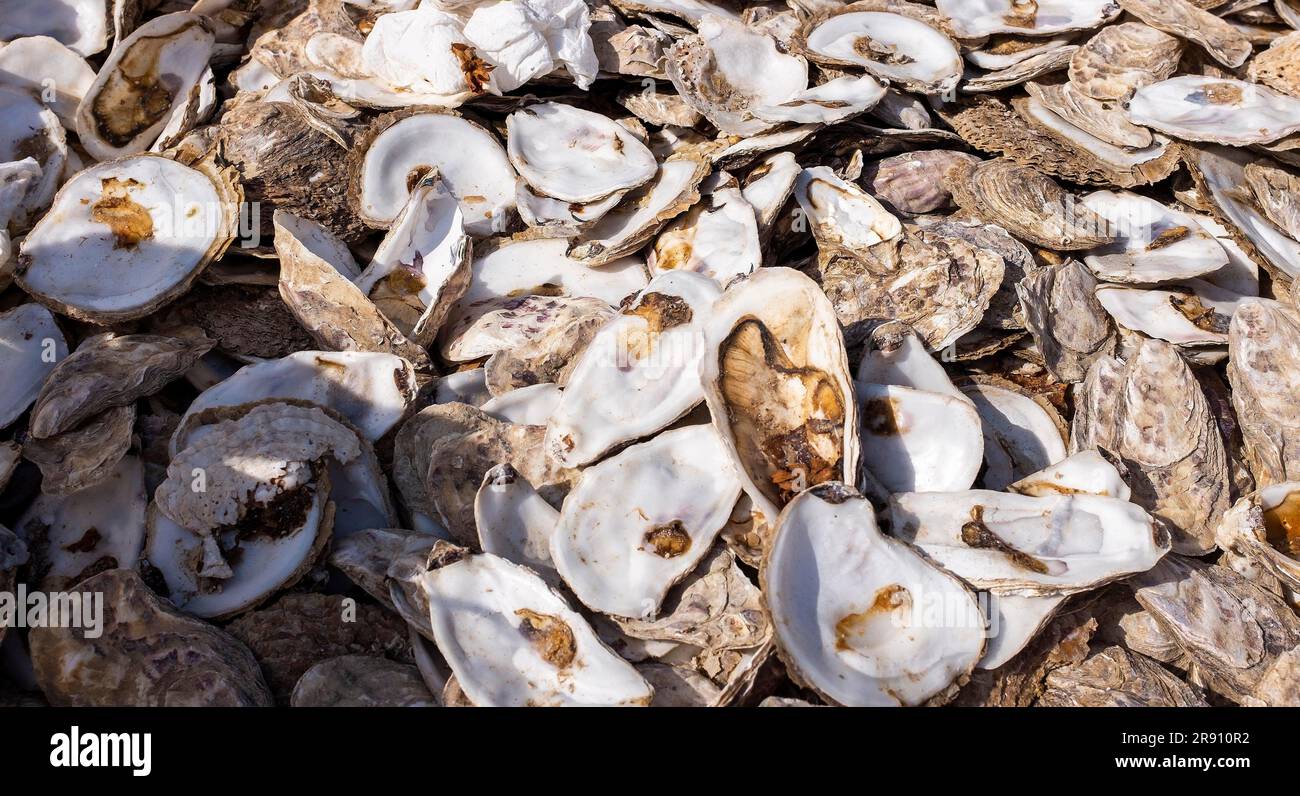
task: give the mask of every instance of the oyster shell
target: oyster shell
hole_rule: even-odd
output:
[[[428,600],[433,635],[466,697],[478,706],[615,705],[632,706],[649,705],[654,690],[626,663],[600,641],[587,622],[531,571],[485,552],[437,568],[420,577],[420,585]]]
[[[858,423],[851,376],[833,308],[812,280],[791,268],[761,268],[728,289],[715,303],[705,331],[705,354],[699,366],[706,402],[724,443],[735,459],[742,485],[766,523],[774,521],[779,511],[797,492],[827,480],[856,480],[859,456]]]
[[[792,676],[834,703],[852,706],[916,705],[937,696],[953,682],[970,673],[984,650],[984,618],[973,593],[963,582],[931,564],[910,546],[880,533],[869,501],[842,484],[829,482],[799,494],[778,517],[776,537],[760,571],[765,601],[771,612],[779,651]],[[923,620],[926,605],[945,607],[940,622]]]
[[[1229,505],[1230,495],[1226,457],[1222,441],[1205,397],[1190,367],[1171,345],[1157,340],[1143,340],[1124,362],[1108,356],[1094,361],[1076,399],[1077,407],[1071,434],[1071,449],[1101,448],[1119,457],[1130,471],[1142,477],[1133,481],[1134,501],[1150,511],[1173,536],[1175,550],[1189,554],[1206,553],[1214,548],[1214,530]]]
[[[1121,9],[1111,0],[1037,0],[937,0],[936,4],[940,12],[948,17],[959,37],[973,39],[992,34],[1046,35],[1068,31],[1093,29],[1116,17]]]
[[[1068,80],[1084,94],[1098,100],[1125,100],[1138,88],[1170,78],[1176,70],[1183,46],[1177,38],[1137,22],[1123,22],[1100,30],[1071,56]]]
[[[981,467],[984,441],[980,435],[980,418],[971,402],[945,392],[931,392],[905,386],[865,383],[859,380],[856,391],[862,414],[861,427],[863,465],[888,492],[936,491],[945,492],[967,489],[972,486]]]
[[[1300,99],[1276,92],[1264,86],[1234,79],[1189,75],[1182,75],[1139,88],[1128,102],[1127,113],[1132,122],[1190,141],[1206,141],[1237,146],[1272,142],[1300,130]]]
[[[52,208],[23,240],[15,280],[25,291],[62,313],[98,324],[141,318],[186,292],[207,265],[227,248],[235,232],[237,197],[222,180],[163,157],[138,155],[95,165],[74,176],[56,195]],[[94,278],[86,274],[87,262],[94,262]]]
[[[84,582],[81,589],[104,594],[103,636],[91,640],[83,629],[41,627],[31,631],[32,666],[41,689],[52,704],[77,707],[96,706],[268,706],[273,702],[256,660],[245,646],[218,628],[183,614],[155,595],[134,571],[114,568]]]
[[[90,56],[103,50],[108,43],[110,17],[105,0],[56,0],[37,6],[16,0],[4,4],[4,14],[0,24],[0,41],[21,40],[28,37],[49,36],[66,45],[79,55]]]
[[[1082,198],[1082,205],[1108,221],[1116,236],[1115,240],[1085,256],[1084,261],[1100,278],[1110,282],[1150,284],[1201,276],[1222,268],[1228,261],[1227,253],[1210,232],[1203,229],[1194,217],[1165,206],[1154,200],[1129,192],[1096,191]]]
[[[1047,675],[1046,688],[1036,704],[1049,707],[1202,707],[1207,704],[1189,686],[1152,660],[1118,646],[1111,646],[1094,653],[1080,663],[1055,669]]]
[[[1114,346],[1115,333],[1104,309],[1095,296],[1098,283],[1092,272],[1079,261],[1071,260],[1061,265],[1040,269],[1026,276],[1016,287],[1024,310],[1025,322],[1048,369],[1055,377],[1065,382],[1078,382],[1083,380],[1091,364],[1099,358],[1108,355]],[[1065,307],[1071,308],[1069,315],[1062,312]]]
[[[1066,427],[1054,408],[1044,399],[1037,400],[1008,383],[1004,384],[985,379],[979,379],[962,387],[962,392],[973,403],[984,438],[982,449],[984,468],[981,482],[984,489],[1001,490],[1066,458]],[[956,491],[971,486],[967,484],[947,491]],[[914,489],[902,491],[926,491]]]
[[[507,119],[507,150],[511,164],[535,192],[564,202],[575,203],[594,202],[649,182],[656,174],[657,164],[650,150],[626,129],[605,116],[559,103],[540,103],[517,111]]]
[[[705,275],[724,285],[734,278],[750,273],[761,264],[760,236],[755,211],[737,187],[717,189],[661,231],[646,262],[653,275],[675,270],[687,270]]]
[[[68,349],[64,336],[48,309],[38,304],[28,303],[0,314],[0,368],[7,374],[0,391],[0,428],[7,427],[26,411],[39,396],[47,377],[67,355]]]
[[[546,450],[560,465],[575,467],[592,463],[617,445],[664,429],[704,399],[697,373],[706,354],[703,335],[711,320],[710,308],[721,293],[712,280],[696,273],[669,271],[657,277],[616,316],[598,330],[575,364],[554,414],[547,423]]]
[[[996,222],[1018,237],[1041,246],[1063,251],[1093,248],[1114,239],[1104,220],[1080,204],[1051,179],[1033,168],[1017,164],[1004,157],[973,165],[958,163],[945,174],[945,183],[960,207],[988,221]]]
[[[1117,0],[1118,4],[1126,11],[1153,28],[1194,42],[1202,47],[1217,61],[1227,67],[1240,67],[1253,52],[1250,39],[1229,22],[1187,0]]]
[[[216,35],[206,16],[189,13],[175,13],[158,17],[146,23],[117,43],[85,94],[76,114],[76,123],[79,139],[88,152],[99,161],[145,152],[165,129],[172,114],[183,107],[202,78],[212,55]]]
[[[1241,426],[1247,461],[1258,487],[1300,479],[1300,417],[1293,402],[1286,400],[1300,372],[1300,351],[1297,347],[1300,333],[1300,319],[1294,308],[1266,299],[1255,299],[1244,303],[1233,317],[1228,336],[1229,348],[1228,374],[1232,387],[1232,398]]]
[[[369,655],[346,655],[321,661],[305,672],[294,687],[290,700],[291,707],[435,707],[439,703],[429,691],[415,666],[395,662]]]
[[[953,92],[962,75],[963,64],[956,45],[945,32],[928,23],[934,21],[933,12],[925,7],[903,2],[867,0],[850,4],[827,15],[820,15],[806,22],[799,35],[802,52],[819,64],[860,67],[878,78],[907,90],[930,94],[947,94]]]
[[[579,599],[591,609],[617,616],[641,619],[655,616],[670,587],[690,573],[707,553],[717,535],[727,521],[741,490],[727,451],[713,426],[701,425],[667,431],[646,442],[637,444],[586,470],[564,504],[550,543],[550,555],[558,572]]]
[[[1265,85],[1280,92],[1295,96],[1300,96],[1300,80],[1295,71],[1296,58],[1300,56],[1300,35],[1294,32],[1275,39],[1267,49],[1259,53],[1248,65],[1247,74],[1251,81]]]
[[[482,550],[533,570],[552,586],[560,585],[560,577],[551,558],[550,546],[561,517],[560,512],[546,502],[509,463],[494,466],[487,472],[475,499],[474,511],[480,546]]]

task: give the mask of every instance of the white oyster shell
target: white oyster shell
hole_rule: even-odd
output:
[[[986,443],[980,432],[982,421],[970,401],[947,394],[894,385],[858,383],[857,394],[862,414],[861,426],[863,463],[878,482],[890,492],[938,491],[943,492],[967,489],[973,485],[982,465]]]
[[[0,430],[14,422],[36,399],[47,376],[68,353],[67,343],[49,310],[37,303],[28,303],[0,314],[0,371],[6,374],[0,389]]]
[[[474,511],[480,546],[483,551],[530,568],[553,586],[560,585],[560,578],[551,559],[550,545],[560,519],[560,513],[540,496],[522,475],[506,462],[487,471],[475,500]]]
[[[578,597],[589,608],[617,616],[640,618],[655,616],[670,587],[695,569],[728,519],[741,490],[728,454],[713,427],[694,425],[665,432],[651,440],[633,446],[586,470],[564,503],[559,522],[551,541],[551,556],[560,575]]]
[[[1096,191],[1083,197],[1082,204],[1109,222],[1115,234],[1115,241],[1093,250],[1084,258],[1084,262],[1103,280],[1124,283],[1151,284],[1205,275],[1228,264],[1228,254],[1211,233],[1203,229],[1194,217],[1168,207],[1152,199],[1130,192]]]
[[[1128,102],[1128,117],[1133,122],[1188,141],[1206,141],[1237,146],[1271,142],[1300,130],[1300,99],[1280,93],[1261,85],[1230,78],[1183,75],[1139,88]]]
[[[604,645],[582,616],[575,612],[533,572],[485,552],[442,566],[421,576],[419,582],[427,598],[433,634],[438,648],[453,671],[460,688],[475,706],[648,705],[654,691],[633,668]]]
[[[948,36],[919,19],[883,10],[865,11],[848,11],[836,14],[814,25],[806,34],[804,50],[814,60],[827,63],[859,66],[881,79],[909,90],[932,94],[942,94],[952,92],[963,75],[963,63],[956,46]]]
[[[828,483],[801,493],[783,510],[777,522],[776,536],[761,572],[765,603],[771,612],[781,655],[795,678],[836,703],[848,706],[920,705],[972,670],[984,650],[985,620],[974,595],[960,580],[932,565],[908,545],[880,533],[870,502],[842,484]]]
[[[507,120],[507,149],[510,161],[521,176],[536,192],[562,201],[583,203],[597,201],[619,191],[625,191],[647,183],[655,176],[658,166],[651,151],[626,129],[606,116],[559,103],[542,103],[527,107],[510,115]]]
[[[704,398],[698,374],[705,351],[702,331],[709,322],[712,304],[722,292],[710,278],[690,272],[669,271],[657,277],[613,319],[601,328],[584,351],[569,378],[557,409],[547,425],[546,446],[551,456],[566,466],[572,467],[590,463],[620,443],[648,435],[670,425]]]

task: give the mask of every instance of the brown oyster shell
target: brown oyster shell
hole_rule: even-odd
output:
[[[1095,651],[1080,663],[1055,669],[1046,678],[1046,689],[1036,704],[1048,707],[1202,707],[1207,704],[1191,687],[1150,659],[1116,645]]]
[[[261,666],[277,702],[286,703],[302,675],[319,661],[342,655],[361,654],[377,655],[408,664],[412,659],[405,623],[398,616],[381,608],[338,595],[303,593],[285,595],[272,604],[246,614],[231,622],[227,629],[232,636],[246,645]]]
[[[292,707],[435,707],[439,701],[429,691],[416,667],[370,655],[345,655],[320,661],[305,672],[294,687],[289,702]]]
[[[1247,463],[1259,487],[1287,481],[1300,480],[1300,405],[1295,400],[1295,391],[1300,377],[1300,312],[1279,302],[1262,299],[1244,304],[1234,316],[1229,331],[1229,355],[1228,374],[1232,388],[1232,401],[1240,423]]]
[[[1251,60],[1247,72],[1249,79],[1254,82],[1262,84],[1291,96],[1300,97],[1300,30],[1275,39],[1267,48]]]
[[[40,468],[43,476],[42,491],[48,495],[62,496],[91,486],[107,478],[131,446],[136,413],[134,403],[123,406],[112,406],[80,426],[43,439],[31,439],[23,446],[23,456]]]
[[[1153,28],[1194,42],[1202,47],[1217,61],[1225,66],[1234,68],[1242,65],[1254,51],[1249,38],[1227,21],[1184,0],[1117,0],[1123,9]]]
[[[75,351],[57,365],[45,382],[32,409],[30,432],[34,438],[47,438],[67,431],[83,423],[99,412],[112,407],[123,406],[156,392],[190,368],[214,343],[208,340],[182,339],[152,335],[123,335],[102,334],[86,339]]]
[[[1113,239],[1106,221],[1081,205],[1050,178],[1032,167],[1021,165],[1005,158],[998,158],[973,166],[957,164],[946,173],[945,181],[959,206],[989,222],[996,223],[1023,240],[1059,251],[1090,249]]]
[[[1058,379],[1065,382],[1078,382],[1083,380],[1092,362],[1111,353],[1115,339],[1115,331],[1108,315],[1095,297],[1096,277],[1086,266],[1074,259],[1062,265],[1042,268],[1026,276],[1017,287],[1026,327],[1032,334],[1045,366]]]
[[[44,694],[53,705],[79,707],[104,706],[156,707],[169,706],[270,706],[272,699],[256,660],[245,646],[225,631],[181,613],[153,593],[133,570],[115,569],[97,575],[79,585],[82,592],[103,594],[103,633],[98,639],[87,638],[83,629],[42,627],[32,629],[29,636],[33,669]]]
[[[965,153],[948,150],[937,149],[906,153],[882,159],[866,166],[861,181],[871,194],[895,211],[910,215],[917,215],[947,208],[953,206],[951,194],[943,182],[943,176],[956,162],[974,162],[976,158]]]
[[[1028,93],[1061,118],[1088,133],[1116,146],[1134,148],[1148,147],[1154,140],[1149,129],[1132,124],[1120,106],[1113,103],[1104,103],[1089,96],[1076,89],[1073,83],[1043,84],[1031,82],[1025,85]]]
[[[1109,356],[1095,360],[1075,397],[1076,410],[1071,432],[1071,451],[1098,448],[1119,457],[1132,475],[1133,501],[1146,509],[1172,534],[1174,550],[1189,554],[1202,554],[1215,548],[1215,529],[1230,504],[1231,490],[1225,450],[1215,420],[1195,375],[1173,345],[1148,339],[1141,341],[1124,362]]]
[[[1177,68],[1183,47],[1179,39],[1138,22],[1126,22],[1101,29],[1072,56],[1068,79],[1084,94],[1098,100],[1125,100],[1141,87],[1171,77]]]

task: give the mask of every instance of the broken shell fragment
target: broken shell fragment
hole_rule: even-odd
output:
[[[434,638],[466,696],[477,706],[649,705],[654,691],[631,666],[606,647],[597,637],[592,628],[534,573],[487,553],[467,557],[428,572],[419,581],[427,597]]]
[[[775,539],[760,571],[765,601],[772,614],[778,647],[793,677],[835,703],[850,706],[918,705],[937,695],[974,668],[984,649],[985,619],[972,592],[963,582],[929,563],[910,546],[880,533],[869,501],[841,483],[825,483],[800,494],[780,513]],[[924,620],[926,605],[946,607],[940,627]]]

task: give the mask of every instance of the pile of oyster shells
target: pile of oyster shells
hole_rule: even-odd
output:
[[[1300,177],[1300,3],[1295,0],[794,0],[756,3],[674,0],[0,0],[0,589],[100,594],[103,627],[0,627],[0,702],[29,704],[554,705],[1300,705]]]

